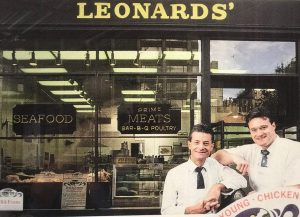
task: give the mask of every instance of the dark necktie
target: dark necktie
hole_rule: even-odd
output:
[[[203,176],[201,172],[201,169],[202,171],[203,167],[198,167],[194,170],[198,173],[197,176],[197,189],[203,189],[205,188]]]
[[[267,150],[261,150],[262,158],[261,163],[261,167],[267,167],[267,156],[270,152]]]

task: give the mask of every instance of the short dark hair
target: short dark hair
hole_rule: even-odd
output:
[[[271,112],[266,108],[262,106],[261,107],[257,107],[251,110],[247,115],[245,119],[246,119],[246,123],[248,126],[248,124],[252,119],[257,118],[264,118],[264,117],[269,119],[271,124],[275,121],[273,116]]]
[[[210,134],[212,138],[212,142],[213,141],[214,133],[210,124],[206,124],[200,123],[202,124],[198,124],[194,125],[190,131],[188,138],[189,141],[193,140],[192,139],[192,134],[195,132],[200,132]]]

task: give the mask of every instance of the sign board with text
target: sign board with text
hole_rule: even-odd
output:
[[[57,25],[56,28],[60,28],[66,25],[73,29],[80,29],[84,27],[98,26],[126,28],[130,29],[133,27],[139,28],[148,26],[169,27],[182,27],[184,31],[186,27],[201,27],[201,30],[210,27],[220,27],[220,29],[231,27],[237,28],[241,27],[252,28],[262,27],[271,28],[282,28],[286,29],[295,28],[299,28],[300,18],[299,8],[300,2],[297,0],[286,0],[282,1],[274,0],[263,1],[259,0],[187,0],[183,1],[177,0],[137,0],[133,1],[127,0],[117,0],[113,1],[105,0],[53,0],[49,1],[43,0],[18,0],[15,4],[10,1],[0,1],[0,18],[3,22],[0,24],[9,28],[25,27],[34,25],[34,29],[42,28]]]
[[[9,188],[5,188],[5,189],[0,190],[0,211],[22,211],[23,209],[23,194],[22,192],[18,192],[13,189]]]
[[[86,205],[86,201],[87,181],[87,177],[85,174],[77,173],[74,173],[70,174],[64,174],[62,190],[61,208],[64,209],[84,209]]]
[[[76,111],[73,105],[65,104],[18,104],[13,109],[13,118],[12,116],[13,124],[13,131],[18,135],[34,135],[57,134],[72,134],[76,129]]]
[[[271,190],[258,192],[251,194],[246,197],[240,199],[231,204],[220,211],[214,216],[218,217],[253,217],[257,216],[288,217],[286,216],[296,217],[300,216],[300,189],[292,188],[278,188]]]
[[[118,107],[118,130],[123,134],[176,134],[181,128],[181,113],[180,109],[174,109],[168,104],[124,104]]]

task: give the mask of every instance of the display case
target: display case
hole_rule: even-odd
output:
[[[158,163],[146,164],[124,165],[113,165],[113,175],[112,202],[114,207],[160,207],[160,205],[163,187],[164,182],[167,172],[176,165],[165,164]]]

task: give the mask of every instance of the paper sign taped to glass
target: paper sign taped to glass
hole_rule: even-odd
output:
[[[3,211],[22,211],[23,209],[23,194],[22,192],[18,192],[15,190],[10,188],[6,188],[1,190],[0,191],[0,210]]]
[[[86,204],[86,198],[87,182],[87,178],[86,174],[77,173],[73,173],[71,174],[64,174],[63,184],[62,187],[62,191],[61,208],[64,209],[81,209],[85,208]]]

